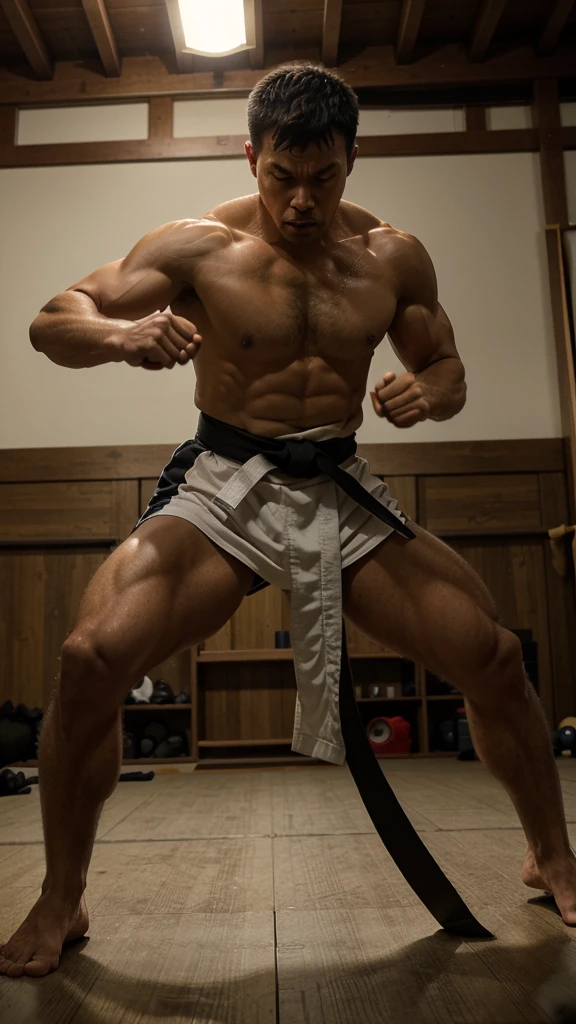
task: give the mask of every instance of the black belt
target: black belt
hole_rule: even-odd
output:
[[[436,862],[407,817],[381,770],[367,736],[358,710],[347,647],[345,622],[342,618],[342,645],[339,702],[341,726],[346,750],[346,760],[365,806],[380,837],[400,871],[426,907],[446,931],[465,937],[492,938],[492,934],[478,922]],[[281,470],[294,477],[311,477],[324,473],[331,477],[352,499],[407,538],[412,540],[417,535],[338,464],[357,452],[355,435],[316,442],[305,439],[281,439],[260,437],[200,412],[196,439],[208,450],[242,463],[262,453]]]

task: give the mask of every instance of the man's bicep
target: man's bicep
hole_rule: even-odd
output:
[[[151,232],[139,241],[125,258],[104,265],[66,290],[84,292],[94,301],[100,313],[106,316],[130,319],[139,319],[167,306],[182,290],[182,281],[175,277],[166,255],[169,224]]]
[[[447,357],[459,357],[451,324],[441,305],[437,302],[434,312],[424,305],[413,303],[409,304],[401,303],[398,307],[393,321],[388,332],[391,346],[398,358],[409,372],[419,372],[432,363]]]
[[[92,299],[101,314],[113,318],[137,320],[164,308],[174,300],[181,290],[182,285],[173,281],[164,273],[152,267],[130,268],[124,260],[119,260],[100,268],[66,290],[82,292]]]
[[[398,240],[397,258],[395,262],[397,278],[397,306],[394,318],[388,332],[394,351],[407,370],[417,372],[442,358],[458,356],[451,323],[439,302],[436,275],[431,259],[425,248],[413,235],[403,235]]]

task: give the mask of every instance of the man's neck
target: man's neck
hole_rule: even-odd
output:
[[[320,238],[309,241],[298,242],[292,243],[282,235],[258,194],[256,213],[253,233],[274,247],[282,250],[288,255],[299,262],[310,259],[311,260],[321,255],[331,246],[341,239],[343,226],[338,212],[328,228]]]

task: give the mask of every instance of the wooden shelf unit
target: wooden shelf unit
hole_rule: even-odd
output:
[[[219,674],[213,690],[221,691],[240,689],[245,695],[249,685],[226,676],[226,666],[245,667],[265,663],[285,664],[293,661],[293,648],[250,648],[206,650],[201,647],[191,651],[192,721],[192,760],[197,761],[199,766],[235,765],[265,763],[284,763],[288,760],[310,764],[310,759],[291,752],[292,728],[286,728],[277,736],[257,736],[250,738],[240,735],[233,735],[229,738],[218,736],[218,729],[210,727],[206,736],[206,695],[211,693],[211,674],[215,671]],[[456,706],[463,704],[462,694],[440,694],[426,693],[427,673],[422,666],[388,649],[379,648],[367,641],[367,650],[349,650],[350,660],[357,666],[373,664],[375,668],[384,662],[388,665],[401,662],[410,666],[417,694],[395,697],[356,696],[359,706],[372,705],[374,716],[378,713],[377,705],[382,705],[382,713],[401,713],[411,721],[415,752],[402,757],[455,756],[457,752],[430,750],[430,732],[438,719],[438,714],[431,715],[432,702],[447,701]],[[224,706],[229,694],[225,692],[218,695],[220,713],[216,724],[221,725]],[[271,747],[267,757],[258,756],[258,750]],[[245,714],[242,722],[249,727],[249,716]],[[238,756],[224,756],[224,752],[231,755],[236,750]],[[218,749],[222,751],[223,757],[216,756]],[[396,677],[398,683],[400,676],[400,665]],[[366,723],[373,716],[367,714]],[[268,687],[273,687],[273,680],[268,683]],[[406,713],[408,708],[413,708],[413,712]],[[355,684],[359,687],[355,672]]]

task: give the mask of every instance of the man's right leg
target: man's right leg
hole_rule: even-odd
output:
[[[61,674],[43,725],[39,754],[39,776],[46,858],[46,873],[41,896],[22,925],[0,952],[0,974],[42,976],[57,966],[63,942],[84,935],[89,923],[83,894],[99,817],[104,803],[117,785],[121,762],[121,707],[131,687],[148,671],[169,656],[203,641],[218,631],[236,610],[253,581],[253,571],[211,541],[191,523],[174,516],[157,516],[145,521],[99,568],[83,595],[74,629],[62,647]]]

